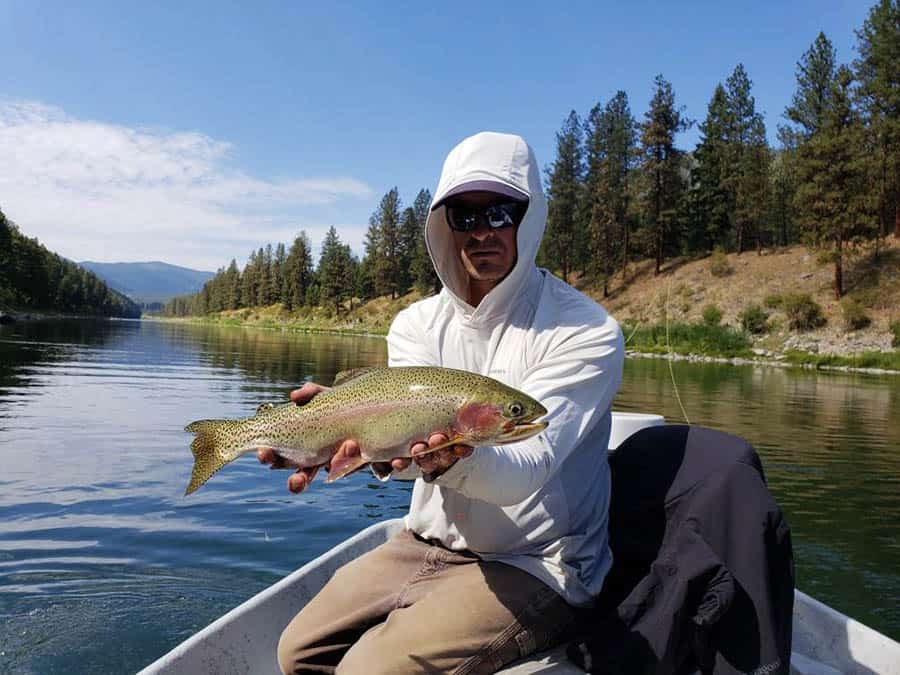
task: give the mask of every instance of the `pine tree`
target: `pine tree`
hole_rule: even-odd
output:
[[[776,242],[782,246],[786,246],[794,240],[794,218],[793,203],[795,187],[795,181],[793,173],[792,160],[788,150],[782,149],[775,152],[769,167],[769,178],[771,199],[769,205],[769,213],[768,218],[777,233]]]
[[[846,66],[841,66],[837,71],[827,96],[828,104],[817,121],[815,131],[799,148],[797,168],[798,172],[798,185],[795,200],[810,242],[814,246],[829,249],[834,265],[834,293],[838,300],[844,293],[843,268],[846,244],[852,237],[870,235],[873,224],[867,199],[867,178],[865,168],[862,121],[851,105],[852,74]]]
[[[311,246],[305,231],[301,231],[292,244],[285,263],[285,276],[284,280],[285,290],[285,307],[290,311],[298,308],[305,304],[306,292],[312,281],[313,269]]]
[[[382,242],[382,234],[377,210],[370,216],[369,224],[364,241],[364,270],[369,279],[364,285],[371,288],[371,297],[376,297],[381,289],[381,285],[376,280],[376,276],[386,268],[387,264],[384,260],[384,246]]]
[[[729,194],[732,206],[735,236],[738,255],[744,251],[748,239],[755,237],[758,251],[761,246],[761,227],[768,199],[768,169],[770,158],[763,118],[755,109],[755,100],[751,93],[752,83],[742,64],[738,65],[726,82],[729,124],[726,145],[727,168],[721,184]]]
[[[421,189],[414,200],[413,209],[419,229],[414,257],[412,265],[416,288],[422,294],[435,293],[440,291],[441,285],[427,250],[425,238],[425,228],[432,198],[430,191],[426,189]]]
[[[279,302],[286,306],[287,302],[287,289],[285,284],[286,250],[284,243],[278,243],[276,247],[272,263],[273,296],[274,296],[273,302]]]
[[[342,290],[345,298],[349,299],[349,308],[352,312],[357,279],[359,274],[360,262],[353,253],[349,245],[343,244],[340,251],[340,266],[343,270],[342,278],[343,280],[343,286]]]
[[[428,189],[422,188],[417,194],[412,207],[415,213],[417,222],[422,226],[423,230],[428,216],[432,199],[432,195]]]
[[[680,173],[682,152],[674,146],[675,134],[688,128],[690,123],[675,106],[675,96],[671,84],[660,75],[655,78],[655,92],[645,118],[645,122],[640,125],[641,154],[642,162],[641,170],[643,186],[642,214],[645,226],[648,230],[655,259],[655,273],[659,275],[666,250],[669,236],[672,230],[683,184]]]
[[[732,220],[733,206],[729,193],[725,188],[728,159],[729,130],[732,126],[728,96],[724,87],[718,83],[708,106],[707,117],[700,126],[701,140],[695,152],[696,165],[692,173],[693,188],[696,192],[697,206],[700,215],[699,220],[705,224],[702,232],[688,232],[688,239],[695,245],[709,250],[718,245],[724,249],[729,247],[729,239],[732,233]]]
[[[240,273],[236,261],[233,257],[226,272],[227,280],[225,298],[225,304],[227,309],[232,310],[240,308],[240,294],[241,290],[240,281]]]
[[[241,277],[241,291],[240,295],[241,299],[241,308],[249,308],[256,305],[257,289],[258,284],[257,277],[257,255],[255,251],[251,251]]]
[[[266,253],[264,248],[260,247],[256,253],[254,271],[256,295],[254,298],[251,306],[263,306],[267,305],[267,301],[269,289],[269,283],[268,279],[269,275],[269,266],[266,259]]]
[[[859,59],[854,62],[859,93],[874,146],[872,158],[878,186],[880,233],[885,237],[893,226],[894,236],[900,238],[900,3],[896,0],[880,0],[871,8],[863,27],[857,32]]]
[[[370,258],[365,256],[356,267],[353,289],[354,294],[363,301],[369,300],[375,298],[374,282],[370,267]]]
[[[320,260],[318,268],[319,292],[319,299],[322,305],[333,304],[336,311],[340,312],[341,305],[349,296],[352,291],[354,283],[354,275],[352,255],[348,246],[342,243],[333,225],[329,229],[323,242]]]
[[[411,207],[404,209],[399,232],[399,248],[400,262],[398,272],[398,290],[401,295],[409,292],[415,280],[415,272],[414,265],[418,249],[418,241],[421,236],[421,227],[417,219],[415,210]]]
[[[13,236],[11,226],[1,209],[0,212],[0,305],[13,304],[15,297],[15,292],[13,284],[12,272],[13,258]]]
[[[381,236],[382,254],[375,269],[376,288],[379,294],[390,292],[392,298],[396,298],[399,293],[399,287],[401,282],[402,248],[400,233],[400,214],[401,202],[398,189],[394,187],[383,197],[377,213]]]
[[[548,173],[548,206],[547,231],[542,242],[542,258],[553,271],[559,270],[563,280],[568,281],[569,275],[579,261],[575,245],[581,226],[580,210],[582,173],[582,127],[577,113],[573,109],[556,135],[557,147],[557,156]]]
[[[585,179],[585,216],[587,223],[590,271],[603,280],[604,298],[609,294],[608,282],[617,266],[621,264],[624,274],[627,268],[630,231],[630,174],[635,153],[636,125],[630,110],[626,93],[621,90],[602,110],[599,103],[593,108],[586,123],[585,160],[587,171]]]
[[[390,293],[392,298],[396,298],[402,281],[402,267],[400,233],[400,201],[398,189],[395,187],[384,195],[377,209],[371,216],[365,242],[366,256],[369,260],[368,267],[372,275],[375,291],[379,295]]]
[[[261,290],[258,303],[263,306],[268,306],[276,302],[278,295],[278,291],[274,269],[274,257],[271,242],[264,249],[260,249],[263,262],[261,272]]]
[[[835,76],[835,51],[830,41],[821,31],[811,46],[804,54],[798,63],[796,71],[797,89],[792,99],[792,104],[786,109],[785,116],[798,127],[801,139],[807,139],[816,133],[822,124],[827,113],[831,108],[830,98],[833,92],[833,84]]]

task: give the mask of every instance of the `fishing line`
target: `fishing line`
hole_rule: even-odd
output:
[[[665,315],[666,341],[668,356],[668,366],[675,396],[681,410],[685,422],[689,425],[691,424],[681,400],[676,381],[674,376],[672,352],[669,336],[669,301],[671,282],[671,277],[667,283],[666,299],[664,311]]]
[[[636,333],[641,324],[640,320],[639,319],[631,333],[625,341],[624,343],[626,347]]]

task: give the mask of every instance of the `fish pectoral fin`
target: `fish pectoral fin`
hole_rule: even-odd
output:
[[[434,452],[440,450],[457,445],[464,444],[466,439],[461,436],[454,436],[454,437],[443,443],[420,452],[416,453],[415,457],[426,455]]]
[[[335,458],[331,460],[328,476],[325,482],[330,483],[346,476],[362,468],[370,461],[360,455],[356,456]]]

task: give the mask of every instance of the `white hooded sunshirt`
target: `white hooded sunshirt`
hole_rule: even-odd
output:
[[[444,289],[437,295],[414,304],[397,315],[388,334],[389,366],[442,366],[484,374],[526,393],[546,406],[548,427],[536,437],[510,445],[477,448],[469,458],[461,459],[431,484],[416,479],[406,526],[422,537],[436,540],[451,550],[469,549],[485,560],[507,562],[539,578],[573,605],[588,605],[599,591],[612,562],[607,537],[610,480],[607,455],[613,399],[621,380],[625,348],[620,328],[601,306],[534,264],[548,214],[537,163],[529,146],[519,136],[486,132],[465,139],[447,156],[433,203],[438,203],[451,189],[471,181],[499,181],[529,195],[529,205],[517,233],[517,261],[509,275],[474,308],[467,303],[467,275],[457,254],[442,205],[428,214],[425,233],[428,250]]]

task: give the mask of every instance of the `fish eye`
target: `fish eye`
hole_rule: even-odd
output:
[[[518,417],[522,415],[524,411],[524,406],[520,403],[514,402],[508,405],[508,410],[511,416]]]

